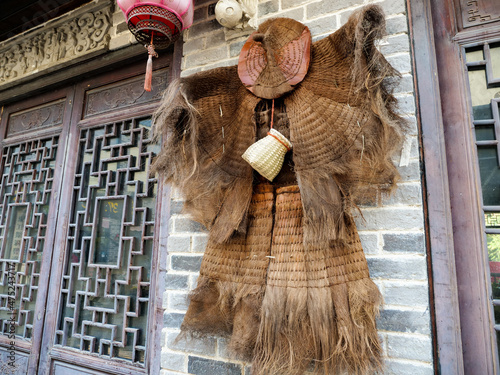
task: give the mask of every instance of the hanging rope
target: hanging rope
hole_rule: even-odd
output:
[[[266,134],[274,138],[285,147],[289,151],[292,149],[284,142],[281,139],[271,132],[269,132]],[[272,99],[272,105],[271,116],[270,129],[273,129],[274,119],[274,99]]]

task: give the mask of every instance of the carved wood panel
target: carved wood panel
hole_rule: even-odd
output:
[[[61,99],[48,104],[43,105],[23,111],[11,114],[9,118],[7,134],[7,137],[19,134],[33,130],[37,130],[54,126],[62,126],[64,108],[66,99]]]
[[[500,3],[496,0],[461,0],[460,5],[462,17],[463,27],[465,28],[487,23],[498,21],[500,21]]]
[[[84,118],[94,115],[105,113],[114,110],[128,107],[137,104],[146,103],[152,101],[158,100],[167,86],[167,69],[157,71],[153,73],[152,90],[149,92],[144,90],[144,77],[141,76],[130,79],[118,85],[111,85],[98,88],[93,90],[89,90],[86,94]]]
[[[158,150],[158,145],[151,143],[151,120],[142,118],[122,121],[81,130],[80,135],[77,168],[74,181],[71,213],[66,248],[66,258],[60,294],[61,298],[55,341],[55,345],[76,348],[85,353],[96,354],[103,358],[126,360],[136,364],[145,365],[147,320],[150,303],[150,275],[153,244],[157,180],[149,176],[150,163]]]
[[[78,58],[91,57],[94,52],[107,50],[110,39],[109,30],[112,24],[111,17],[111,5],[101,2],[82,7],[81,10],[77,10],[74,18],[54,21],[50,23],[51,27],[30,31],[24,39],[18,38],[12,41],[8,41],[0,45],[0,84],[9,83],[49,69],[53,70],[59,67],[70,64]]]
[[[26,340],[31,340],[34,321],[34,314],[36,298],[39,285],[40,270],[47,226],[47,218],[52,187],[56,156],[58,148],[58,136],[30,141],[4,147],[1,161],[0,210],[0,326],[3,333],[9,332],[10,319],[14,318],[16,335]],[[13,285],[15,293],[12,297],[9,293]]]
[[[28,361],[28,357],[20,353],[16,354],[16,360],[13,364],[8,358],[10,354],[7,350],[0,348],[0,374],[5,375],[22,375],[27,374]]]

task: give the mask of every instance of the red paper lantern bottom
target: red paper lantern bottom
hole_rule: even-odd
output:
[[[153,43],[156,49],[164,49],[177,40],[182,29],[182,24],[177,15],[162,7],[153,5],[139,5],[130,10],[128,14],[128,28],[139,42],[147,45]]]

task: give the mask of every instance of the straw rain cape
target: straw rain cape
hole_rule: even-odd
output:
[[[195,74],[172,83],[155,117],[156,132],[167,134],[167,139],[153,167],[184,195],[186,212],[209,229],[209,241],[204,255],[197,287],[190,295],[190,305],[181,328],[184,333],[196,335],[228,336],[230,348],[237,357],[252,362],[252,375],[301,374],[312,365],[316,374],[332,374],[346,371],[351,374],[369,374],[381,369],[381,350],[375,320],[382,297],[371,279],[352,215],[356,202],[375,196],[380,189],[391,190],[398,175],[390,158],[400,145],[403,122],[394,112],[395,100],[386,86],[386,77],[398,75],[373,44],[385,33],[385,22],[381,7],[371,5],[355,12],[344,26],[329,36],[310,45],[310,63],[305,75],[298,80],[284,74],[286,81],[270,77],[269,85],[261,74],[252,82],[270,87],[253,91],[239,79],[237,66],[220,68]],[[272,183],[262,179],[241,156],[249,146],[266,135],[270,127],[272,101],[268,98],[274,98],[274,127],[291,141],[293,148],[287,154],[283,168]],[[263,43],[265,54],[257,63],[271,66],[275,73],[264,66],[259,71],[270,76],[289,66],[300,64],[300,53],[288,64],[275,64],[272,60],[290,46],[297,47],[297,37],[291,37],[276,25],[291,25],[284,28],[300,36],[305,27],[295,20],[268,20],[258,28],[259,35],[252,42]],[[288,42],[280,44],[284,32]]]

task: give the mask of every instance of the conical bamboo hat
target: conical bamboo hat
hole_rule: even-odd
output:
[[[241,82],[256,96],[267,99],[277,98],[292,90],[294,86],[302,81],[307,73],[311,55],[311,35],[309,30],[306,26],[295,20],[286,18],[276,18],[264,22],[248,39],[244,45],[239,57],[238,72]]]

